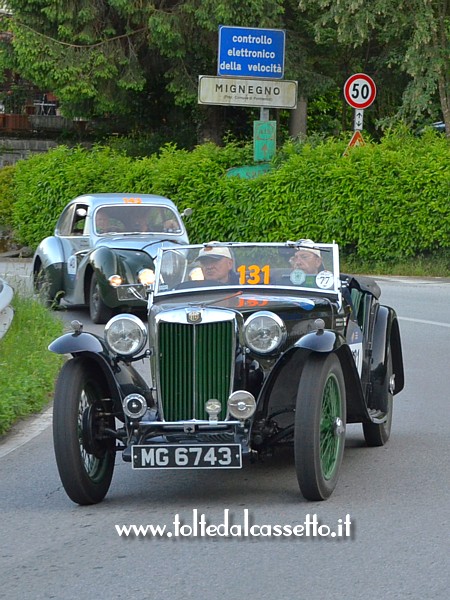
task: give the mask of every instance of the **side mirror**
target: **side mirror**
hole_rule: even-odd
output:
[[[181,213],[181,217],[183,218],[186,217],[190,217],[192,215],[193,211],[193,209],[191,208],[187,208]]]

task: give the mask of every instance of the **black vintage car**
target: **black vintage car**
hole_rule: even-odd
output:
[[[304,497],[313,501],[328,498],[337,484],[345,443],[346,424],[360,422],[368,446],[381,446],[390,438],[394,395],[403,390],[404,378],[400,332],[395,310],[379,303],[380,289],[373,279],[340,275],[338,245],[302,241],[279,244],[210,244],[160,249],[155,265],[155,283],[148,286],[148,324],[132,314],[114,316],[105,326],[104,339],[83,331],[80,323],[73,322],[73,332],[56,339],[49,348],[54,352],[73,356],[63,367],[57,383],[54,402],[54,444],[59,473],[68,496],[79,505],[100,502],[109,490],[117,451],[135,469],[241,469],[244,458],[263,455],[279,445],[292,444],[299,487]],[[144,359],[148,365],[146,378],[139,375],[131,363]]]

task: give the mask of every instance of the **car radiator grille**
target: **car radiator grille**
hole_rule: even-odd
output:
[[[223,408],[218,418],[226,418],[226,403],[231,391],[235,350],[234,321],[194,324],[160,322],[158,331],[159,347],[159,371],[160,393],[165,421],[171,421],[195,419],[207,419],[208,416],[204,409],[205,402],[210,399],[219,399]]]

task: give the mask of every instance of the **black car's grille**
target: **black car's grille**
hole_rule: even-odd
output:
[[[199,324],[187,324],[160,322],[158,328],[160,393],[165,421],[172,421],[194,419],[205,419],[209,417],[204,409],[205,402],[210,399],[218,399],[223,407],[219,418],[226,418],[226,403],[231,390],[231,383],[235,352],[234,343],[234,321],[228,321]]]

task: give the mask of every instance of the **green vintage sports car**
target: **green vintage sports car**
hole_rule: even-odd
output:
[[[55,305],[63,298],[66,306],[89,306],[91,319],[95,323],[105,323],[113,316],[114,312],[145,307],[145,302],[142,298],[143,285],[154,277],[154,262],[158,249],[162,246],[170,247],[188,243],[188,236],[181,217],[190,214],[189,208],[181,216],[172,200],[157,195],[115,194],[90,194],[75,198],[66,206],[57,222],[53,236],[45,238],[38,246],[33,259],[33,273],[35,288],[49,305]],[[118,288],[123,284],[130,284],[127,288]]]
[[[148,285],[148,318],[146,323],[133,314],[116,315],[107,323],[103,338],[84,331],[80,322],[73,322],[73,330],[51,343],[50,351],[73,356],[63,367],[56,386],[54,402],[54,447],[61,480],[70,499],[82,505],[101,501],[110,487],[117,453],[138,472],[159,469],[216,469],[238,469],[251,460],[271,453],[277,446],[292,446],[300,492],[309,500],[328,499],[338,482],[344,450],[347,423],[360,423],[368,446],[382,446],[390,437],[394,398],[405,386],[399,325],[395,310],[380,303],[380,289],[373,279],[340,274],[338,246],[302,240],[280,244],[209,244],[158,249],[154,283]],[[141,377],[132,364],[143,359],[147,374]]]

